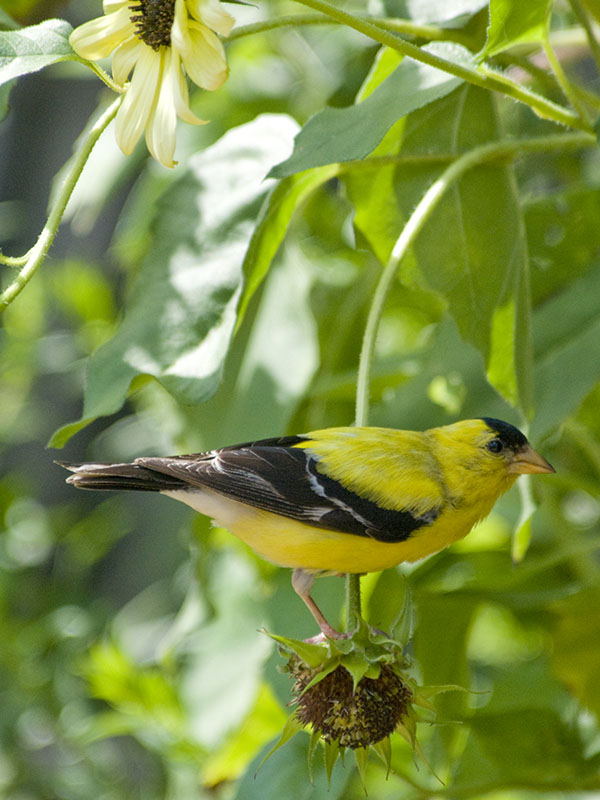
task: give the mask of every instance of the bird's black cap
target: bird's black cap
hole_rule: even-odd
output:
[[[487,425],[489,429],[493,431],[503,443],[505,447],[516,451],[528,444],[528,441],[522,432],[512,425],[504,421],[493,418],[482,418],[483,422]]]

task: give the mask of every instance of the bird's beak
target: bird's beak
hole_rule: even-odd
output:
[[[508,468],[508,472],[521,474],[530,473],[554,473],[555,471],[551,464],[534,450],[531,446],[527,444],[516,453],[514,459]]]

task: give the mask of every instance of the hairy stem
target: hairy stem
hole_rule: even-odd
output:
[[[102,133],[115,117],[122,98],[118,97],[102,114],[90,128],[86,138],[78,151],[58,193],[45,225],[40,234],[36,243],[26,255],[24,265],[16,277],[0,295],[0,311],[4,311],[26,286],[44,260],[54,240],[68,202],[94,146]],[[8,263],[15,263],[18,259],[11,259]]]
[[[503,142],[494,142],[478,147],[455,160],[428,189],[404,227],[385,266],[375,291],[367,319],[360,356],[357,382],[355,424],[360,427],[368,424],[370,375],[376,337],[386,298],[404,256],[446,192],[469,169],[492,160],[503,160],[527,152],[595,146],[595,137],[591,134],[576,133]],[[347,612],[349,630],[356,626],[361,617],[360,600],[360,576],[348,574],[346,578]]]
[[[595,145],[595,138],[592,134],[573,133],[558,135],[489,143],[476,148],[456,159],[429,188],[410,217],[397,240],[374,293],[365,328],[359,363],[357,384],[355,425],[368,425],[370,373],[376,337],[386,298],[403,257],[446,192],[466,171],[489,161],[511,159],[523,153],[590,147]]]
[[[551,68],[565,96],[582,119],[589,125],[592,125],[586,109],[581,101],[576,89],[571,83],[563,69],[562,65],[557,57],[547,35],[543,42],[543,48]]]
[[[478,70],[469,65],[448,61],[401,38],[393,32],[386,30],[369,20],[357,17],[342,10],[323,0],[295,0],[322,13],[362,33],[370,38],[415,60],[424,63],[460,78],[473,85],[498,92],[527,104],[540,117],[571,127],[587,131],[591,129],[589,124],[577,114],[518,84],[505,77],[501,79],[492,72]]]
[[[346,575],[346,612],[347,616],[346,623],[346,628],[348,632],[353,632],[358,628],[362,618],[361,603],[360,574],[350,573]]]
[[[461,43],[467,46],[471,44],[471,39],[458,29],[446,29],[431,25],[420,24],[407,20],[398,18],[372,17],[360,17],[356,18],[371,23],[382,29],[399,34],[432,41],[452,41]],[[314,25],[336,25],[343,24],[340,20],[318,13],[290,14],[237,27],[230,34],[227,41],[232,41],[246,36],[286,27],[296,27]]]
[[[588,17],[585,9],[579,0],[568,0],[574,12],[583,28],[592,54],[596,63],[598,70],[600,70],[600,47],[593,28]]]

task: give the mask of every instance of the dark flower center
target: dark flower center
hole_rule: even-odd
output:
[[[296,657],[291,657],[288,668],[295,679],[293,690],[297,704],[296,716],[301,723],[310,725],[328,742],[337,741],[341,747],[355,749],[375,744],[391,734],[406,715],[413,698],[412,692],[389,665],[382,665],[379,677],[375,679],[363,677],[355,688],[351,674],[343,666],[339,666],[315,684],[309,687],[315,673]]]
[[[136,29],[136,35],[147,45],[156,51],[162,46],[171,46],[171,30],[174,19],[175,0],[137,0],[129,4],[129,9],[132,13],[130,18]]]

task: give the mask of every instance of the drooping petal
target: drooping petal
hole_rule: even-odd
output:
[[[172,47],[182,52],[187,46],[186,42],[188,35],[188,30],[189,18],[186,7],[185,0],[175,0],[173,25],[171,29],[171,41]]]
[[[212,30],[224,36],[229,35],[235,23],[235,19],[226,11],[218,0],[186,0],[188,10],[192,17]]]
[[[129,76],[134,68],[144,46],[136,36],[131,36],[118,47],[114,53],[112,61],[112,72],[114,80],[122,86],[129,78]]]
[[[103,10],[105,14],[109,14],[117,10],[123,6],[128,6],[131,0],[103,0]]]
[[[124,100],[117,114],[115,125],[117,143],[125,155],[130,155],[146,125],[150,114],[153,108],[158,90],[161,71],[161,54],[147,47],[142,47],[140,52],[131,83],[125,94]]]
[[[86,59],[95,60],[106,57],[125,39],[132,35],[135,29],[130,19],[129,8],[125,5],[116,11],[105,16],[94,19],[76,28],[71,34],[69,40],[71,45],[77,54]]]
[[[189,106],[189,96],[187,82],[182,70],[179,55],[174,49],[174,61],[176,61],[176,66],[171,69],[169,77],[173,85],[173,93],[176,111],[179,118],[188,123],[195,125],[206,124],[206,122],[194,115]]]
[[[172,48],[160,48],[161,65],[160,66],[158,90],[146,124],[146,142],[149,150],[153,157],[166,167],[172,167],[176,164],[173,159],[176,142],[175,134],[177,117],[173,90],[174,84],[170,78],[173,67],[178,68],[178,59]]]
[[[216,90],[223,84],[227,77],[228,71],[224,49],[218,37],[204,26],[194,22],[190,22],[186,39],[186,47],[182,54],[182,59],[187,73],[198,86],[208,90]]]

